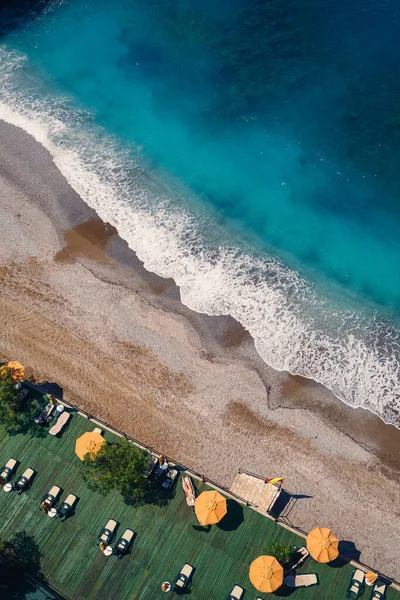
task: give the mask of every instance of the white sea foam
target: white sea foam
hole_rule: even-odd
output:
[[[231,314],[253,335],[260,356],[274,368],[311,378],[326,385],[342,400],[353,407],[362,406],[380,415],[385,421],[400,426],[400,394],[398,342],[392,330],[364,323],[360,316],[328,312],[324,304],[298,275],[273,258],[258,258],[229,245],[220,246],[208,244],[194,215],[177,204],[167,189],[161,190],[127,151],[123,151],[114,140],[96,127],[88,115],[75,111],[65,100],[43,96],[33,87],[28,92],[24,58],[3,48],[0,52],[0,118],[25,130],[49,150],[55,163],[71,185],[102,219],[113,224],[150,271],[173,278],[180,287],[182,301],[191,309],[212,315]]]

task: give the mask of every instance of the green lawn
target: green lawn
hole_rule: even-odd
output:
[[[232,503],[230,507],[231,518],[207,532],[199,530],[193,510],[187,506],[180,482],[176,485],[176,494],[166,507],[148,505],[136,508],[126,506],[117,492],[103,497],[89,491],[81,478],[81,463],[74,453],[75,440],[79,435],[94,428],[94,424],[74,413],[69,427],[59,440],[48,435],[41,440],[19,435],[10,438],[0,426],[0,466],[12,457],[20,462],[17,475],[29,466],[37,471],[37,476],[30,490],[20,496],[0,490],[0,535],[4,540],[22,528],[34,536],[42,551],[42,570],[50,585],[71,600],[113,599],[118,600],[158,600],[167,597],[160,589],[162,581],[172,581],[185,562],[191,563],[196,569],[189,596],[193,600],[224,600],[235,582],[246,589],[245,600],[254,600],[259,595],[264,598],[273,596],[258,594],[248,579],[248,567],[252,560],[264,553],[267,542],[277,540],[301,546],[304,541],[249,508]],[[292,591],[282,588],[277,596],[292,596],[294,600],[332,600],[345,598],[345,593],[353,569],[348,564],[339,568],[319,564],[308,558],[301,571],[318,573],[320,586]],[[117,537],[128,527],[132,528],[137,534],[131,553],[121,560],[103,555],[96,544],[97,534],[110,517],[120,522]],[[79,497],[76,514],[63,523],[50,518],[39,510],[40,499],[54,483],[63,489],[62,499],[70,492]],[[400,594],[389,588],[386,600],[400,599]],[[117,438],[105,431],[105,437],[110,441]],[[369,590],[362,597],[369,600]],[[198,485],[200,491],[206,486]]]

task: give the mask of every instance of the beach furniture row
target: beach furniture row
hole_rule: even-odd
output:
[[[114,540],[118,524],[114,519],[110,519],[102,529],[99,534],[97,541],[101,551],[107,556],[109,556],[113,554],[119,558],[126,554],[130,548],[136,535],[133,529],[127,528],[119,539],[114,548],[112,548],[111,544]]]
[[[346,593],[346,598],[353,600],[357,600],[364,593],[366,584],[371,586],[373,585],[370,596],[370,600],[384,600],[387,586],[384,582],[378,580],[376,575],[375,580],[369,580],[368,575],[375,575],[370,572],[366,574],[360,569],[356,568],[353,573],[349,586]]]

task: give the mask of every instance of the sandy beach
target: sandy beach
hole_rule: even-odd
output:
[[[400,431],[367,411],[346,407],[321,385],[271,369],[260,358],[248,333],[231,318],[199,315],[180,303],[179,290],[173,281],[148,273],[114,228],[102,222],[68,184],[54,164],[48,152],[23,131],[0,122],[0,318],[0,357],[18,359],[40,381],[55,382],[62,387],[65,399],[227,487],[241,467],[267,477],[284,476],[284,487],[296,496],[286,520],[306,531],[317,525],[330,526],[339,539],[354,543],[352,554],[390,577],[400,580],[400,560],[397,547],[400,536]]]

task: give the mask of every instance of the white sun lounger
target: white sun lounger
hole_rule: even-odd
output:
[[[316,574],[310,573],[302,574],[289,576],[285,577],[284,582],[287,586],[293,588],[306,587],[310,587],[318,584],[318,578]]]
[[[6,483],[13,473],[17,465],[17,461],[16,460],[11,458],[8,461],[4,466],[1,471],[0,476],[0,482],[1,480],[5,483]]]
[[[302,546],[296,553],[299,557],[298,561],[292,566],[291,565],[291,570],[295,570],[300,567],[309,555],[309,553],[306,547]]]
[[[101,435],[103,434],[103,433],[102,429],[98,428],[96,428],[92,431],[98,433]]]
[[[71,418],[71,414],[67,412],[63,411],[65,412],[62,412],[57,421],[49,430],[48,434],[55,436],[59,434]]]
[[[28,467],[18,479],[15,484],[14,488],[17,493],[19,494],[26,490],[29,485],[29,484],[35,473],[33,469],[29,468]]]
[[[347,591],[348,594],[360,594],[360,589],[361,591],[364,586],[365,574],[361,569],[355,569],[349,587]]]
[[[178,575],[175,585],[177,587],[183,589],[188,585],[192,576],[194,570],[193,566],[187,563],[183,566],[183,567]]]
[[[115,533],[115,531],[117,527],[117,523],[114,519],[110,519],[102,530],[100,534],[98,539],[98,543],[110,543]]]
[[[57,511],[57,515],[56,515],[59,520],[65,520],[69,514],[72,510],[77,500],[77,497],[73,494],[69,494],[58,509]]]
[[[374,585],[372,596],[371,594],[371,600],[382,600],[386,597],[385,596],[387,585],[382,583],[382,582],[377,581],[379,582]]]
[[[117,546],[116,544],[114,552],[120,559],[124,555],[130,546],[135,536],[135,532],[129,528],[125,530],[125,531],[121,537],[118,541]]]
[[[52,486],[52,487],[43,499],[40,506],[41,509],[46,511],[48,507],[49,508],[53,507],[53,506],[56,502],[61,492],[61,488],[60,487],[55,485],[56,486]],[[47,508],[43,506],[46,504]]]
[[[75,503],[77,499],[77,497],[73,494],[69,494],[62,504],[65,504],[69,506],[67,507],[72,507]]]
[[[241,597],[242,599],[244,593],[244,589],[240,586],[236,584],[235,584],[230,593],[228,597],[229,599],[230,600],[241,600]]]

